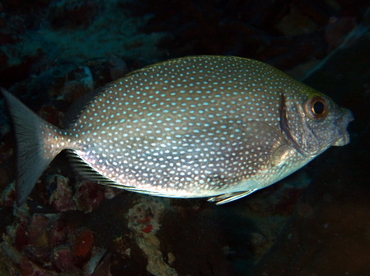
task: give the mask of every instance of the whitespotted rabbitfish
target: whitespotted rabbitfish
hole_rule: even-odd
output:
[[[181,198],[209,197],[211,201],[221,204],[235,200],[274,183],[299,169],[331,146],[343,146],[349,142],[349,135],[345,128],[354,118],[349,110],[339,107],[327,96],[293,79],[281,71],[259,61],[229,56],[192,56],[159,63],[133,72],[86,96],[89,100],[78,113],[73,107],[69,113],[78,117],[64,129],[59,129],[41,119],[8,92],[2,89],[13,121],[17,142],[17,156],[18,160],[16,185],[18,206],[25,202],[39,177],[55,156],[63,150],[67,150],[73,164],[84,176],[103,184],[151,195]]]

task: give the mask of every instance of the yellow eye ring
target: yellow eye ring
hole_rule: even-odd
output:
[[[328,104],[327,100],[324,97],[320,96],[316,96],[311,98],[306,102],[306,110],[312,119],[320,119],[324,118],[327,114],[329,105]]]

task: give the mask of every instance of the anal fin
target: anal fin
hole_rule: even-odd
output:
[[[132,186],[124,185],[121,184],[104,176],[94,169],[81,158],[76,151],[67,149],[65,151],[70,162],[70,163],[77,172],[77,173],[83,177],[99,184],[104,185],[115,188],[128,190],[148,194],[153,194],[153,192],[145,191],[140,190]]]
[[[92,181],[105,185],[116,185],[116,182],[105,177],[95,170],[85,162],[82,159],[74,150],[65,150],[67,156],[70,161],[70,163],[77,172],[84,177]]]

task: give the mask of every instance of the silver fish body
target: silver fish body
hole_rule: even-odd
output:
[[[247,195],[254,191],[270,185],[299,169],[332,145],[341,146],[350,142],[346,127],[353,117],[350,111],[339,107],[327,96],[293,79],[277,69],[258,61],[228,56],[197,56],[176,59],[146,67],[131,73],[127,76],[107,85],[88,103],[68,129],[59,129],[41,120],[7,92],[3,91],[13,118],[18,144],[18,172],[17,180],[18,204],[24,203],[35,183],[45,168],[60,151],[67,149],[75,165],[82,174],[100,183],[153,195],[183,198],[208,197],[219,204],[228,202]]]

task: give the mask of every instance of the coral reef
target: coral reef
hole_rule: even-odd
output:
[[[56,65],[63,64],[77,64],[86,60],[105,56],[114,55],[130,57],[134,56],[148,64],[159,60],[163,53],[156,48],[156,43],[165,36],[165,32],[157,32],[149,34],[138,33],[138,28],[148,22],[150,16],[132,17],[129,10],[123,7],[120,0],[108,1],[97,0],[91,1],[82,1],[66,0],[64,1],[52,1],[47,4],[43,1],[37,1],[27,9],[27,5],[17,1],[3,1],[3,12],[1,17],[3,24],[0,25],[0,32],[2,39],[0,43],[0,81],[3,86],[7,87],[26,78],[32,74],[38,74]]]

